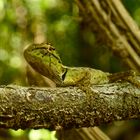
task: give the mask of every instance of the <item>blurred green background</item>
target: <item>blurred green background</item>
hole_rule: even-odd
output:
[[[62,59],[64,64],[70,66],[85,66],[97,68],[106,71],[112,72],[116,72],[122,70],[127,69],[125,65],[122,64],[119,58],[115,57],[109,49],[104,44],[100,44],[96,42],[96,37],[91,31],[85,23],[81,22],[82,20],[79,14],[79,10],[76,4],[71,0],[8,0],[0,0],[0,84],[15,84],[20,85],[27,86],[25,75],[26,73],[26,63],[23,57],[23,51],[24,47],[34,42],[34,43],[49,42],[56,47]],[[125,6],[136,21],[139,26],[140,24],[140,0],[122,0]],[[11,136],[6,139],[19,139],[24,136],[25,137],[21,139],[35,139],[28,135],[32,133],[38,134],[38,131],[34,132],[33,130],[21,131],[16,132],[12,130],[8,130],[10,131],[5,133]],[[44,139],[52,139],[51,136],[52,134],[47,131],[41,130],[39,135],[41,135],[43,140],[43,133],[47,133],[48,137]],[[3,139],[0,135],[0,140]]]

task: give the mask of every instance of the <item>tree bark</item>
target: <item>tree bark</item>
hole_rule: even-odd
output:
[[[21,129],[30,128],[46,128],[52,130],[66,129],[86,127],[91,127],[109,123],[113,121],[121,120],[140,119],[139,115],[140,113],[140,88],[136,87],[132,84],[123,82],[124,83],[116,83],[101,85],[96,85],[90,88],[90,92],[87,93],[77,87],[42,88],[34,87],[7,86],[0,86],[0,127],[3,128]]]

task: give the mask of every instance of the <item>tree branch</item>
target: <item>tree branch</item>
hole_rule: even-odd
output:
[[[120,56],[129,67],[139,72],[140,68],[140,49],[139,45],[140,41],[140,31],[138,27],[134,21],[128,13],[122,4],[120,0],[103,0],[105,1],[91,0],[86,1],[84,0],[75,0],[80,10],[83,15],[84,21],[85,22],[86,22],[88,26],[89,24],[91,29],[95,34],[95,30],[102,39],[99,40],[104,42],[104,44],[108,44],[108,45],[112,50],[114,52]]]
[[[88,94],[77,87],[70,87],[48,88],[29,87],[11,86],[0,86],[0,127],[3,128],[21,129],[30,128],[45,128],[49,129],[56,130],[63,128],[65,129],[74,128],[89,127],[96,126],[114,121],[120,120],[139,119],[140,107],[140,89],[134,86],[129,83],[111,83],[113,84],[97,85],[90,87],[90,92]]]

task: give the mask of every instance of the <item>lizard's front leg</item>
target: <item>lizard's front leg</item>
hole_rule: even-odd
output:
[[[63,77],[63,80],[64,86],[89,86],[91,81],[91,74],[89,70],[82,68],[67,68],[67,73],[65,73],[65,77]]]
[[[78,87],[88,95],[87,97],[91,97],[89,95],[93,94],[93,91],[91,89],[91,84],[92,86],[91,81],[91,72],[87,69],[84,69],[82,72],[82,70],[78,72],[80,72],[78,76],[77,74],[77,78],[75,80],[75,85]]]

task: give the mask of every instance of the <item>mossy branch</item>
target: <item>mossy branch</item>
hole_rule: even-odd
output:
[[[48,88],[28,87],[12,86],[14,85],[6,86],[0,86],[0,128],[24,129],[27,128],[45,128],[53,130],[57,130],[62,128],[66,129],[73,128],[90,127],[112,122],[113,121],[122,120],[139,119],[140,109],[140,89],[134,86],[129,83],[111,83],[113,84],[97,85],[90,87],[92,92],[87,94],[77,87],[70,87]]]

